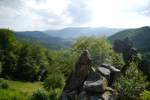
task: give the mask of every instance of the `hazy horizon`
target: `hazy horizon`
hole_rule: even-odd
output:
[[[0,28],[7,28],[12,29],[16,31],[31,31],[35,30],[40,31],[40,30],[59,29],[70,27],[98,27],[117,28],[136,28],[146,26],[150,26],[150,0],[112,0],[114,1],[106,0],[13,0],[13,2],[10,0],[0,0]]]

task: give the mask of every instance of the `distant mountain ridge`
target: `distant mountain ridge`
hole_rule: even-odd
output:
[[[70,41],[67,41],[61,38],[55,37],[48,35],[43,32],[37,31],[27,31],[23,32],[14,32],[15,37],[19,40],[27,41],[31,42],[35,42],[40,44],[44,46],[45,47],[53,49],[68,48],[70,45]]]
[[[150,52],[150,27],[148,26],[146,26],[144,27],[132,29],[129,29],[121,31],[109,37],[109,40],[112,42],[117,39],[121,39],[121,40],[127,37],[129,37],[133,42],[136,48],[142,52]]]
[[[67,28],[66,28],[58,30],[54,30],[40,31],[26,31],[14,32],[15,35],[18,40],[28,41],[35,42],[36,42],[48,48],[54,49],[67,48],[71,46],[71,41],[82,36],[94,36],[92,35],[97,36],[109,36],[123,29],[107,28],[98,28],[82,27],[69,27]]]
[[[122,30],[124,29],[112,28],[108,28],[102,27],[98,28],[84,27],[69,27],[67,28],[66,28],[58,30],[48,30],[44,32],[47,33],[47,34],[55,37],[59,37],[65,39],[73,39],[83,36],[109,36],[113,34]]]

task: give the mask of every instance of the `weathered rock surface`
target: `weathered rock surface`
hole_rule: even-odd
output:
[[[109,68],[108,69],[112,71],[110,72],[118,72],[119,74],[120,70],[116,68],[115,67],[108,64],[102,64],[101,66],[105,68]]]
[[[96,70],[98,72],[103,75],[103,76],[108,78],[109,79],[111,72],[110,70],[104,67],[97,67]]]
[[[113,90],[110,86],[109,88],[108,82],[112,79],[111,78],[112,73],[117,73],[121,71],[119,70],[114,67],[107,64],[103,64],[95,68],[92,68],[91,65],[91,60],[89,52],[86,50],[82,52],[78,60],[75,65],[75,71],[71,73],[71,74],[67,81],[61,96],[60,99],[63,100],[114,100]]]
[[[99,75],[100,74],[94,74],[96,75],[91,74],[91,76],[94,75],[92,76],[96,78],[88,77],[87,80],[86,79],[83,85],[83,89],[89,92],[97,92],[101,93],[106,90],[107,84],[108,86],[106,78]]]

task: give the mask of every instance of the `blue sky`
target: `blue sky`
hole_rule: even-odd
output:
[[[8,28],[19,31],[30,30],[41,30],[54,29],[58,29],[66,27],[103,27],[124,28],[131,28],[145,26],[149,25],[150,27],[150,0],[0,0],[0,28]]]

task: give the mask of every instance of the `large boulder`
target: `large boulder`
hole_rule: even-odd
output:
[[[117,77],[120,75],[120,70],[111,65],[107,64],[101,64],[100,66],[96,67],[96,71],[98,72],[107,79],[108,83],[108,86],[111,86],[116,78]]]
[[[107,79],[99,74],[100,73],[94,72],[96,73],[92,72],[89,76],[89,78],[88,76],[83,85],[83,89],[86,91],[91,92],[96,92],[103,93],[101,92],[105,91],[106,88],[108,84],[107,83]]]
[[[110,77],[111,72],[108,68],[102,67],[97,67],[96,70],[98,72],[103,76],[107,78],[108,80]]]

